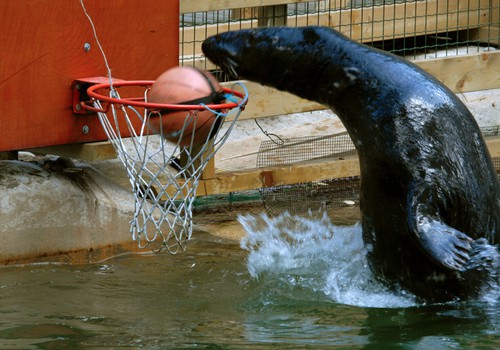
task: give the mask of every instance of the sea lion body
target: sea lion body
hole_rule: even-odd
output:
[[[420,68],[394,55],[354,42],[332,29],[324,27],[272,27],[224,33],[207,39],[202,46],[207,57],[230,73],[328,105],[341,119],[352,139],[358,152],[361,172],[361,191],[360,206],[362,214],[363,237],[368,251],[369,262],[376,275],[393,287],[406,289],[424,301],[445,301],[477,297],[488,284],[498,283],[495,266],[500,242],[500,186],[490,155],[475,119],[456,95]]]

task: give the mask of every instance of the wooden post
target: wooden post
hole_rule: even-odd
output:
[[[215,157],[212,157],[208,162],[202,174],[201,179],[207,180],[205,179],[211,179],[215,178]],[[213,152],[213,148],[212,149],[211,147],[210,152]]]
[[[215,161],[213,156],[208,162],[203,171],[200,179],[210,179],[215,177]],[[206,155],[212,153],[213,149],[214,139],[211,139],[207,144],[205,148],[206,150],[205,154],[203,154],[194,161],[193,165],[195,169],[199,167],[206,159]],[[200,151],[204,148],[202,147],[206,145],[204,143],[198,146],[194,146],[190,151],[190,157],[192,158],[197,157]],[[188,157],[186,153],[182,152],[180,156],[180,165],[182,168],[185,167],[188,161]]]
[[[489,45],[496,46],[500,45],[500,10],[498,2],[495,5],[495,1],[490,1],[488,12],[488,17],[486,23],[471,30],[469,35],[471,40],[475,40]],[[479,4],[476,5],[479,6]]]
[[[263,6],[258,9],[258,27],[277,26],[283,26],[287,24],[287,5],[276,5],[274,6]]]
[[[215,178],[215,157],[213,156],[208,162],[205,167],[202,173],[201,178],[202,179],[210,179]],[[196,162],[196,166],[198,166],[201,162],[205,162],[207,153],[208,154],[213,154],[214,150],[214,144],[215,138],[213,138],[207,143],[206,147],[206,151],[202,156],[201,154],[200,160]]]
[[[495,45],[500,46],[500,2],[490,1],[490,21],[491,25],[490,32],[490,37],[492,40],[491,45]],[[496,41],[492,39],[495,39],[496,37]],[[494,3],[496,3],[495,7]]]
[[[247,7],[245,8],[235,9],[231,9],[231,19],[236,20],[245,20],[253,18],[256,8],[252,7]]]
[[[262,27],[271,26],[286,25],[287,11],[287,5],[273,5],[275,6],[248,7],[239,9],[235,9],[231,10],[231,18],[234,20],[245,20],[253,18],[256,13],[258,20],[258,26]]]

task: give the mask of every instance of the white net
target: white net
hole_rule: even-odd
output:
[[[154,126],[162,123],[161,118],[169,118],[168,114],[163,116],[156,112],[112,103],[107,112],[98,112],[101,123],[110,141],[114,146],[119,158],[125,167],[135,197],[135,207],[130,229],[133,238],[141,248],[148,247],[157,250],[167,249],[171,254],[185,248],[185,243],[191,237],[193,228],[192,217],[192,208],[200,179],[208,162],[225,142],[247,100],[248,94],[243,84],[238,84],[244,92],[242,97],[226,94],[226,101],[236,102],[237,107],[229,110],[214,110],[204,106],[215,117],[207,137],[201,141],[195,132],[202,129],[195,126],[198,121],[197,114],[202,111],[185,111],[184,127],[176,132],[177,142],[171,142],[172,138],[163,134],[169,130],[155,130]],[[117,89],[110,88],[110,97],[120,98]],[[99,99],[92,101],[95,108],[104,109]],[[155,118],[160,118],[160,122],[152,123]],[[125,141],[123,135],[132,135]],[[152,132],[160,135],[149,136]],[[230,121],[226,121],[230,115]],[[224,126],[220,125],[225,121]]]

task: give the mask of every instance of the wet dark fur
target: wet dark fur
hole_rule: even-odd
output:
[[[424,301],[444,301],[476,297],[487,283],[496,283],[494,260],[499,254],[495,252],[500,242],[500,186],[488,151],[477,124],[470,112],[453,93],[420,68],[396,56],[353,42],[332,29],[320,27],[288,28],[274,27],[225,33],[207,39],[203,45],[204,52],[210,60],[237,76],[271,86],[329,106],[340,117],[354,142],[359,154],[361,170],[361,203],[363,234],[371,267],[380,279],[397,288],[407,289]]]

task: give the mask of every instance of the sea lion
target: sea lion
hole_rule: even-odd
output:
[[[419,67],[392,54],[357,43],[330,28],[311,26],[307,27],[270,27],[223,33],[206,39],[203,44],[203,52],[213,62],[234,75],[280,89],[329,106],[342,120],[358,151],[361,174],[360,204],[363,233],[369,263],[376,276],[393,288],[410,291],[420,300],[431,302],[462,300],[478,297],[485,287],[498,283],[498,247],[500,243],[500,186],[490,155],[475,119],[456,95]]]

